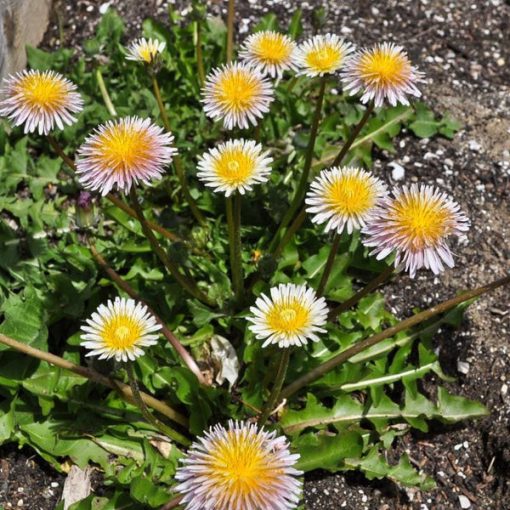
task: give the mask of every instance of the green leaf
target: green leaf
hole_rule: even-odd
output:
[[[4,320],[0,327],[0,332],[28,345],[44,350],[47,346],[48,331],[45,322],[45,311],[44,306],[36,292],[32,286],[28,286],[21,294],[13,294],[5,301],[0,309],[4,316]],[[0,351],[7,349],[4,345],[0,343]]]
[[[289,24],[288,33],[290,37],[296,40],[300,37],[303,32],[302,19],[302,9],[297,9],[294,13]]]
[[[51,70],[53,67],[54,59],[51,53],[42,50],[31,46],[27,45],[26,49],[27,55],[27,59],[29,67],[33,69],[42,70],[40,71]]]
[[[66,425],[67,424],[51,419],[41,422],[28,423],[18,426],[24,437],[23,442],[31,445],[47,460],[57,469],[61,468],[57,458],[71,457],[69,458],[82,469],[86,467],[89,462],[93,462],[100,465],[105,469],[109,466],[110,461],[108,452],[104,449],[94,443],[92,440],[79,437],[66,437],[63,432],[59,433],[60,425]]]
[[[296,466],[297,469],[307,472],[317,469],[322,469],[334,472],[342,468],[344,459],[349,458],[357,458],[362,454],[363,448],[363,440],[360,433],[353,431],[347,431],[343,433],[335,435],[329,435],[313,433],[308,433],[301,436],[293,441],[292,446],[300,453],[300,458]]]
[[[477,417],[481,417],[489,415],[488,409],[482,404],[476,401],[471,400],[461,396],[457,396],[450,394],[444,387],[438,387],[438,413],[441,418],[449,422],[454,422]]]
[[[369,480],[387,478],[400,485],[409,486],[417,486],[426,491],[432,489],[435,485],[434,481],[425,475],[417,472],[411,465],[407,455],[403,455],[396,466],[390,466],[384,458],[379,454],[378,447],[374,446],[364,458],[358,460],[354,459],[349,459],[347,463],[353,468],[361,469]]]
[[[379,326],[384,318],[384,296],[378,293],[374,293],[361,299],[358,305],[358,310],[357,319],[362,324],[365,329],[369,329],[376,330]]]
[[[168,502],[170,498],[170,495],[168,491],[156,485],[150,480],[144,476],[136,477],[131,483],[130,488],[130,496],[137,501],[148,505],[153,508],[158,507]]]
[[[187,303],[192,316],[193,323],[199,328],[207,324],[212,320],[216,318],[224,316],[222,313],[214,312],[209,308],[201,303],[195,300],[189,299]]]

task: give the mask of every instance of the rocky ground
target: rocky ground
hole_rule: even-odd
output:
[[[274,11],[283,20],[299,6],[303,9],[305,22],[310,30],[313,12],[321,5],[326,9],[326,29],[343,35],[360,46],[384,40],[404,45],[426,76],[423,98],[440,112],[448,111],[465,125],[453,141],[439,138],[421,141],[404,133],[396,155],[381,152],[374,170],[394,183],[393,161],[405,169],[405,182],[417,181],[434,184],[453,194],[474,222],[467,243],[457,246],[457,267],[440,278],[424,275],[412,280],[405,278],[386,287],[385,291],[389,302],[399,316],[407,316],[413,306],[423,306],[447,297],[464,288],[481,285],[510,271],[510,44],[510,4],[501,0],[458,1],[444,0],[308,0],[250,0],[239,3],[237,20],[240,39],[263,13]],[[510,394],[508,390],[510,375],[510,295],[507,287],[483,298],[471,307],[461,329],[455,332],[445,331],[436,339],[445,370],[457,378],[450,390],[484,402],[491,410],[491,417],[450,429],[437,425],[430,434],[409,436],[397,446],[409,454],[413,463],[435,478],[438,487],[428,493],[401,489],[388,483],[370,483],[357,474],[339,475],[316,474],[308,479],[305,489],[306,508],[310,510],[357,509],[510,509]],[[130,35],[137,36],[142,19],[148,16],[164,17],[169,2],[160,0],[114,0],[107,2],[91,0],[69,0],[56,2],[54,20],[46,36],[45,45],[77,45],[93,31],[102,10],[109,5],[118,9],[126,19]],[[6,508],[51,509],[51,498],[27,499],[16,492],[26,481],[16,475],[17,464],[30,462],[25,455],[16,456],[9,452],[2,463],[2,475],[11,470],[0,489],[0,494],[18,494]],[[29,467],[40,471],[40,494],[57,482],[54,474],[33,463]],[[208,7],[214,14],[224,10],[224,2],[211,1]],[[169,4],[186,14],[189,2],[177,1]]]

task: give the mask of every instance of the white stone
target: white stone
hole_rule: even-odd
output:
[[[481,145],[475,140],[471,140],[468,142],[468,146],[471,151],[477,152],[481,149]]]
[[[388,164],[392,169],[392,179],[396,181],[403,180],[405,176],[405,169],[399,164],[395,162],[392,162]]]
[[[469,499],[465,496],[464,495],[460,495],[458,496],[460,507],[463,509],[468,509],[471,507],[471,503]]]
[[[468,374],[468,373],[470,369],[470,364],[467,362],[462,361],[458,360],[457,363],[457,368],[458,372],[464,374],[464,375]]]
[[[100,15],[101,14],[105,14],[110,6],[110,2],[106,2],[102,4],[101,4],[99,8]]]

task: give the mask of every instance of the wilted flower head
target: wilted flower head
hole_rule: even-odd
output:
[[[297,70],[297,65],[295,61],[296,43],[289,36],[273,31],[268,30],[257,32],[249,36],[242,47],[240,54],[240,58],[244,60],[263,73],[268,74],[272,77],[281,77],[286,70]]]
[[[180,501],[186,510],[292,510],[296,508],[300,499],[301,483],[297,477],[303,473],[293,467],[300,455],[290,453],[288,440],[283,436],[277,436],[275,432],[267,432],[263,428],[259,430],[256,425],[240,422],[229,421],[227,429],[220,425],[214,426],[200,438],[192,444],[176,473],[175,477],[180,483],[174,489],[185,496]]]
[[[367,236],[363,242],[367,246],[376,248],[372,251],[380,261],[391,253],[396,252],[395,266],[403,265],[413,278],[418,269],[425,267],[437,274],[444,270],[444,264],[450,268],[454,266],[453,256],[445,240],[451,235],[460,236],[469,229],[469,219],[460,211],[460,206],[447,195],[431,186],[413,184],[410,188],[405,186],[400,190],[393,190],[394,198],[386,198],[376,212],[374,218],[363,231]]]
[[[83,107],[83,102],[76,86],[63,76],[53,71],[24,70],[4,80],[0,93],[0,115],[9,118],[16,127],[24,124],[24,132],[29,133],[37,131],[41,134],[49,134],[56,126],[60,129],[64,129],[64,124],[71,125],[76,122],[75,114],[79,113]]]
[[[422,94],[416,86],[417,82],[422,81],[422,74],[411,63],[404,49],[391,43],[376,44],[373,48],[360,50],[348,60],[342,73],[342,80],[345,91],[353,95],[361,91],[362,95],[361,100],[364,104],[373,99],[376,106],[382,106],[386,100],[393,106],[399,103],[409,105],[408,94],[418,97]]]
[[[151,123],[150,119],[141,119],[137,117],[128,117],[113,121],[109,121],[105,124],[98,127],[92,135],[88,137],[78,151],[77,170],[81,184],[86,188],[101,191],[102,195],[107,195],[115,185],[121,190],[128,193],[132,185],[141,182],[149,184],[152,179],[159,179],[163,173],[165,165],[169,164],[177,151],[172,145],[174,137],[155,124]]]
[[[215,69],[208,76],[203,91],[203,101],[205,114],[215,120],[222,120],[226,129],[231,129],[235,127],[247,128],[251,125],[256,125],[263,114],[269,112],[269,106],[274,99],[272,85],[262,74],[247,63],[231,63]]]
[[[148,64],[152,64],[155,60],[164,50],[166,46],[166,43],[158,40],[150,38],[150,39],[141,38],[134,41],[127,49],[127,54],[126,59],[129,60],[142,62]]]
[[[293,345],[299,346],[306,344],[308,340],[319,341],[317,333],[326,332],[322,327],[327,322],[328,309],[324,298],[317,298],[315,291],[303,285],[287,284],[281,284],[270,289],[270,297],[263,294],[257,299],[255,305],[249,308],[253,316],[246,319],[252,323],[249,328],[255,335],[257,339],[265,339],[263,347],[272,344],[278,344],[282,349]]]
[[[146,306],[131,299],[117,297],[114,302],[108,301],[107,305],[100,305],[97,309],[81,328],[84,334],[81,335],[83,347],[91,350],[86,356],[99,356],[99,359],[109,359],[113,357],[118,361],[125,361],[132,360],[144,354],[142,347],[146,347],[156,344],[159,335],[155,333],[161,329],[155,318],[149,313]]]
[[[382,198],[386,196],[386,186],[370,173],[360,169],[347,167],[342,168],[335,167],[322,171],[311,184],[310,189],[306,197],[307,212],[314,214],[311,222],[321,224],[326,222],[325,231],[335,230],[339,234],[346,230],[350,233],[365,226],[372,216],[375,208]]]
[[[272,158],[268,157],[268,151],[264,152],[261,145],[251,140],[231,140],[221,144],[216,148],[212,148],[200,158],[198,165],[199,171],[197,176],[206,186],[213,187],[215,191],[224,192],[228,198],[235,190],[242,194],[251,189],[253,184],[262,183],[268,180],[271,169]]]
[[[301,69],[300,74],[304,74],[311,77],[334,73],[342,67],[347,57],[353,50],[352,44],[333,34],[328,34],[324,35],[317,35],[306,41],[299,46],[296,55],[296,61]]]

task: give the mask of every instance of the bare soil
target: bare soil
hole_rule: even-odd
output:
[[[296,0],[239,1],[237,20],[240,40],[260,16],[269,11],[276,12],[282,21],[299,6],[303,9],[305,23],[311,32],[313,14],[321,5],[327,10],[325,30],[342,34],[360,46],[382,41],[393,41],[406,47],[412,59],[427,76],[423,99],[440,113],[449,112],[465,125],[453,141],[440,138],[421,141],[403,132],[396,155],[383,152],[377,155],[375,171],[393,184],[391,162],[397,162],[405,168],[405,182],[418,181],[436,185],[452,194],[468,213],[473,223],[467,244],[457,246],[457,267],[439,278],[423,273],[414,280],[404,277],[384,288],[388,301],[400,317],[408,316],[414,307],[423,307],[455,294],[458,290],[486,283],[510,271],[510,47],[510,4],[502,0],[378,0],[310,0],[303,2]],[[471,306],[462,327],[457,331],[444,330],[436,339],[443,366],[457,381],[448,385],[451,391],[484,402],[492,413],[487,419],[451,427],[435,424],[429,434],[413,434],[399,441],[397,448],[408,453],[415,465],[437,480],[437,488],[427,493],[399,488],[389,482],[368,482],[362,475],[317,473],[308,477],[305,486],[306,508],[310,510],[357,509],[364,510],[415,509],[510,509],[510,346],[510,295],[507,287],[484,297]],[[64,44],[78,47],[92,33],[105,3],[117,8],[126,19],[129,37],[138,36],[143,17],[156,16],[164,20],[168,4],[186,14],[190,2],[153,0],[114,0],[107,2],[84,0],[56,1],[54,20],[48,31],[44,45],[54,47],[60,44],[57,19],[65,36]],[[28,464],[26,452],[18,453],[4,449],[0,453],[3,458],[0,475],[0,501],[8,508],[47,510],[54,508],[54,499],[42,500],[39,496],[47,488],[49,480],[63,480],[40,463]],[[224,14],[225,2],[208,2],[209,11]],[[19,504],[12,496],[20,488],[31,496]],[[26,473],[34,469],[40,473],[36,477]],[[436,382],[430,378],[431,389]]]

